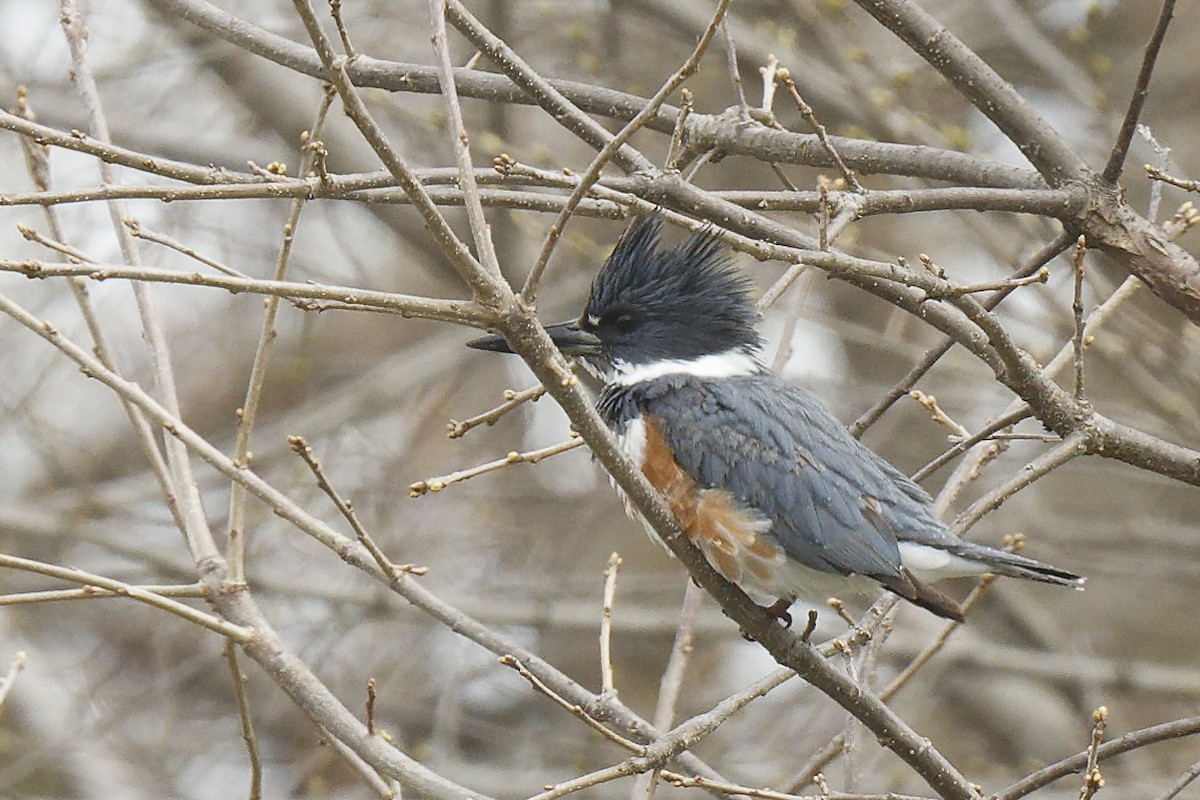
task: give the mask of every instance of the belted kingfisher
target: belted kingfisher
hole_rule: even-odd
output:
[[[939,616],[962,621],[964,612],[956,601],[928,584],[933,580],[990,573],[1082,588],[1083,577],[1023,556],[959,539],[934,515],[929,494],[893,466],[859,442],[815,396],[778,378],[763,365],[749,282],[736,271],[712,232],[695,233],[678,247],[661,245],[661,219],[650,215],[632,223],[593,281],[587,305],[579,319],[545,328],[563,354],[576,357],[605,383],[597,407],[625,452],[663,496],[691,540],[718,572],[755,598],[778,599],[771,609],[787,620],[786,607],[798,597],[821,599],[848,590],[861,593],[879,585]],[[492,335],[468,342],[475,349],[512,352],[502,337]]]

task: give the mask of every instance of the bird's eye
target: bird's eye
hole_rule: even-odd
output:
[[[610,317],[610,324],[618,333],[628,333],[634,326],[634,319],[633,315],[627,312],[621,312]]]

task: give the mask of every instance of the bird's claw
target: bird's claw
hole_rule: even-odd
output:
[[[785,629],[790,629],[793,623],[793,618],[789,612],[791,601],[784,599],[779,599],[773,604],[764,608],[767,613],[780,621]]]

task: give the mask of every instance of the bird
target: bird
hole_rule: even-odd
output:
[[[603,384],[596,407],[623,450],[665,500],[689,538],[717,572],[789,623],[788,607],[796,600],[879,592],[879,586],[940,617],[963,621],[962,605],[930,584],[944,578],[993,574],[1082,588],[1084,577],[1016,553],[961,539],[934,513],[931,496],[897,468],[857,440],[815,395],[780,378],[765,366],[750,282],[735,266],[712,227],[695,232],[676,246],[663,245],[661,215],[650,213],[628,226],[593,280],[585,309],[577,319],[545,327],[562,354],[575,358]],[[467,342],[473,349],[513,353],[503,336],[492,334]],[[627,511],[639,516],[622,491]]]

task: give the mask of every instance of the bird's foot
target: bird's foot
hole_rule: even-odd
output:
[[[789,612],[792,601],[785,599],[779,599],[773,604],[764,608],[766,612],[780,621],[785,629],[790,629],[793,623],[793,618]]]

